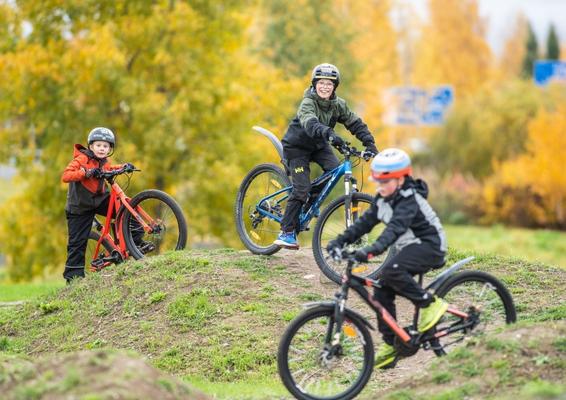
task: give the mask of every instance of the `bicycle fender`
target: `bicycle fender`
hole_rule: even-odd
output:
[[[282,143],[280,141],[272,132],[262,127],[258,126],[253,126],[252,129],[260,133],[265,136],[269,139],[276,149],[278,153],[281,160],[284,160]]]
[[[324,309],[324,308],[334,311],[336,303],[333,301],[321,301],[319,302],[312,302],[303,304],[303,308],[308,309],[319,307]],[[375,331],[375,328],[368,322],[366,318],[356,311],[349,308],[345,308],[345,314],[352,319],[356,319],[360,321],[370,329]]]
[[[436,291],[446,280],[460,269],[464,265],[470,262],[476,258],[474,256],[470,256],[455,263],[450,267],[446,270],[437,276],[425,289],[427,291]]]

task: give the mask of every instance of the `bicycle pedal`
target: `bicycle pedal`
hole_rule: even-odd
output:
[[[98,258],[92,261],[91,262],[91,272],[95,272],[99,271],[104,268],[104,267],[106,263],[104,259],[102,258]]]
[[[156,247],[153,243],[149,242],[147,242],[143,244],[139,248],[139,249],[142,254],[146,254],[156,249]]]

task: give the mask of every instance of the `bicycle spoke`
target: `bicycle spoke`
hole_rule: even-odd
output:
[[[468,280],[460,283],[451,289],[443,298],[454,307],[465,312],[476,312],[479,316],[479,324],[473,328],[472,332],[457,332],[441,339],[441,343],[444,349],[462,341],[467,337],[483,335],[487,333],[495,332],[507,324],[507,312],[504,303],[495,286],[490,283],[479,280]],[[437,330],[442,330],[445,326],[455,324],[457,325],[463,321],[459,318],[450,314],[446,314],[441,321],[440,325]]]
[[[314,319],[303,325],[294,337],[289,348],[289,358],[288,363],[293,379],[301,390],[315,396],[322,396],[340,393],[350,387],[358,378],[364,366],[364,346],[363,337],[356,327],[350,326],[356,334],[350,335],[342,335],[341,343],[343,354],[332,356],[328,361],[324,355],[325,341],[327,334],[328,324],[332,323],[331,319],[326,316],[319,319]]]

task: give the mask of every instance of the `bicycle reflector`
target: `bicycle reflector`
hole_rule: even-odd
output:
[[[346,323],[343,327],[343,331],[346,336],[351,337],[356,337],[357,335],[356,331],[351,325],[347,324]]]

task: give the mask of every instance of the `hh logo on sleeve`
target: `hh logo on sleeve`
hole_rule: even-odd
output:
[[[304,172],[304,167],[300,166],[302,167],[296,167],[294,170],[294,171],[296,174]]]

